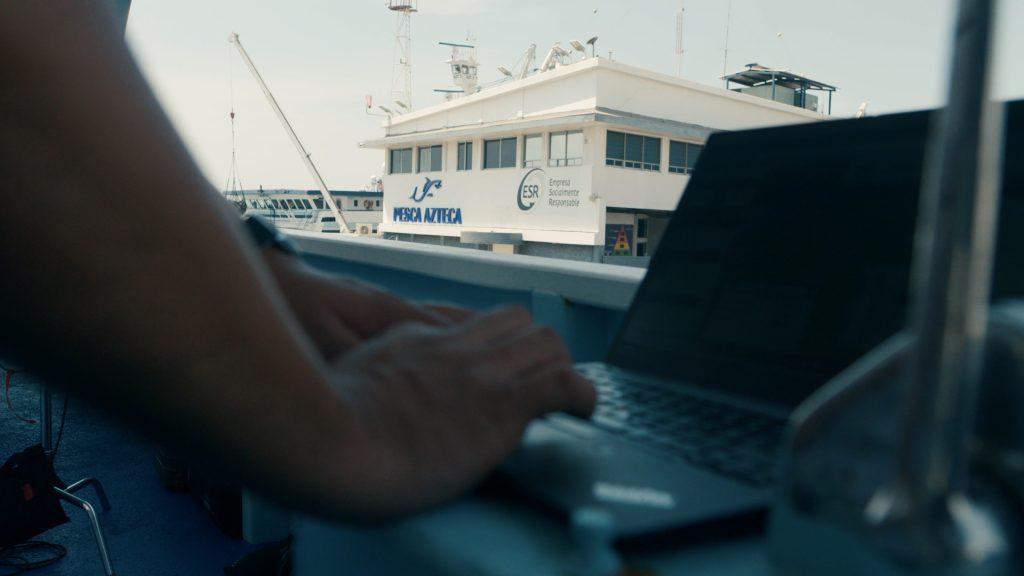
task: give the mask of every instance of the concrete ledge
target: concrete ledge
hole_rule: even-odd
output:
[[[519,255],[501,254],[461,248],[436,246],[382,239],[332,235],[298,231],[285,231],[303,253],[477,285],[512,290],[552,292],[569,301],[614,310],[627,310],[647,270],[638,268]]]

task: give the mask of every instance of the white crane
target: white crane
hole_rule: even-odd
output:
[[[234,44],[245,63],[298,151],[307,169],[317,185],[323,197],[325,204],[334,215],[339,225],[341,234],[345,234],[350,232],[346,221],[330,193],[329,189],[311,159],[310,153],[306,150],[274,97],[246,51],[240,42],[238,34],[233,32],[229,37],[229,42]]]
[[[536,61],[536,52],[537,48],[536,44],[530,44],[529,47],[516,63],[511,70],[503,66],[498,66],[498,71],[505,77],[509,79],[523,79],[529,76],[533,72]]]

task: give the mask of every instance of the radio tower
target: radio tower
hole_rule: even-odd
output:
[[[684,47],[683,43],[685,0],[680,0],[679,5],[679,10],[676,19],[676,47],[677,69],[677,75],[681,77],[683,70],[683,65]]]
[[[387,7],[396,14],[396,26],[392,83],[392,101],[399,107],[399,113],[408,112],[412,110],[411,27],[411,14],[418,11],[418,0],[387,0]]]

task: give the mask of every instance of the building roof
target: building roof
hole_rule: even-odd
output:
[[[443,140],[474,136],[484,136],[499,135],[504,133],[578,126],[582,124],[601,123],[636,129],[673,135],[686,139],[704,141],[716,130],[704,126],[636,114],[627,112],[596,107],[586,110],[570,111],[553,114],[539,118],[506,120],[488,123],[415,132],[364,141],[359,143],[360,148],[382,148],[433,140]]]
[[[735,100],[744,101],[768,108],[780,109],[792,112],[794,107],[761,98],[741,94],[719,87],[704,84],[683,78],[600,57],[592,57],[569,65],[561,66],[546,72],[534,74],[526,78],[501,83],[470,95],[418,109],[411,112],[391,117],[389,121],[383,123],[384,127],[394,126],[476,102],[498,97],[504,94],[550,82],[563,77],[582,73],[597,68],[612,70],[626,75],[652,79],[663,83]]]
[[[783,120],[796,122],[820,119],[820,114],[797,107],[600,58],[590,58],[522,79],[506,82],[470,95],[389,118],[384,124],[387,136],[360,142],[360,147],[377,148],[433,140],[517,132],[593,122],[604,122],[643,129],[662,131],[684,137],[703,139],[716,129],[731,129],[762,126],[768,123],[746,122],[731,112],[719,113],[719,125],[705,114],[709,105],[724,111],[734,106],[743,110],[746,118],[763,113],[778,123]],[[666,102],[681,102],[673,110],[681,113],[666,113]],[[635,95],[618,88],[633,85],[628,82],[636,82]],[[661,86],[672,92],[655,96]],[[594,81],[582,77],[588,74],[600,74]]]
[[[834,92],[839,88],[787,71],[768,68],[755,63],[747,64],[747,69],[722,78],[729,83],[735,83],[747,86],[756,86],[773,83],[797,90],[801,89],[820,90]]]

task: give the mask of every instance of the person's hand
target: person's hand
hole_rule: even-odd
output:
[[[356,348],[334,365],[340,378],[336,388],[354,414],[356,437],[348,447],[353,453],[351,497],[368,517],[384,517],[411,512],[440,502],[472,486],[513,451],[530,421],[549,412],[564,411],[585,417],[592,412],[597,396],[591,384],[574,371],[564,343],[551,329],[534,324],[529,314],[521,309],[506,309],[476,317],[456,326],[432,327],[420,324],[402,326]]]
[[[315,270],[300,259],[271,248],[263,250],[263,256],[292,311],[325,358],[330,360],[366,340],[402,323],[413,322],[441,326],[468,319],[476,313],[463,308],[443,305],[421,305],[403,299],[373,286],[350,279],[333,277]]]

